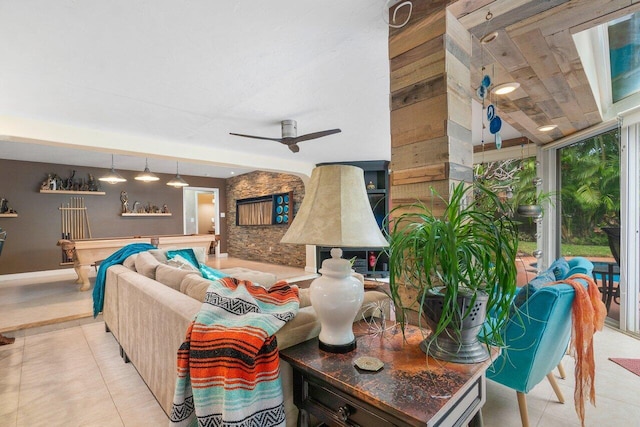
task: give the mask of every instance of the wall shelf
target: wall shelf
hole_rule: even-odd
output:
[[[2,213],[1,215],[0,213],[0,218],[13,218],[18,217],[18,214],[16,213]]]
[[[168,217],[172,216],[172,213],[121,213],[121,216],[126,217]]]
[[[107,192],[99,191],[84,191],[62,190],[46,190],[42,189],[38,192],[45,194],[72,194],[76,195],[80,194],[85,195],[105,195],[106,193]]]

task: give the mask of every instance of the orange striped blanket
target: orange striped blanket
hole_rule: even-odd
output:
[[[299,306],[298,287],[291,287],[284,281],[276,283],[268,290],[250,282],[227,277],[212,282],[207,291],[202,307],[187,331],[186,339],[178,351],[178,375],[170,419],[173,426],[285,426],[285,415],[282,390],[279,374],[279,357],[275,334],[283,325],[297,314]]]

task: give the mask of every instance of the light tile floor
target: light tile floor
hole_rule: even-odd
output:
[[[118,345],[111,334],[104,331],[104,322],[90,317],[81,324],[63,323],[47,326],[63,328],[44,332],[40,329],[31,328],[5,335],[18,337],[13,345],[0,346],[0,426],[150,426],[167,425],[168,419],[132,365],[123,363],[119,355]],[[608,357],[640,357],[640,341],[605,326],[604,331],[597,333],[595,340],[597,371],[596,383],[597,407],[586,404],[586,426],[613,427],[640,427],[640,377],[609,361]],[[531,426],[547,427],[560,426],[565,427],[580,426],[573,404],[573,359],[568,356],[563,361],[568,378],[559,381],[567,403],[558,403],[550,386],[546,381],[534,388],[527,396]],[[487,399],[483,412],[486,427],[520,426],[520,421],[515,392],[488,380]],[[13,304],[5,300],[6,294],[1,294],[2,308],[0,315],[4,317],[5,309]],[[41,298],[40,311],[47,311],[46,298]],[[247,263],[237,264],[251,268]]]

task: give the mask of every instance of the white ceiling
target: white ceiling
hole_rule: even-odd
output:
[[[108,168],[114,152],[116,169],[142,170],[147,155],[152,172],[173,173],[179,159],[181,175],[227,177],[232,170],[238,173],[259,169],[308,173],[315,163],[337,161],[390,159],[388,31],[382,15],[386,0],[276,0],[272,1],[242,0],[223,2],[207,0],[112,0],[106,1],[46,0],[0,1],[0,158]],[[299,135],[339,127],[343,133],[301,143],[297,155],[278,143],[230,136],[232,132],[280,138],[280,120],[297,119]]]

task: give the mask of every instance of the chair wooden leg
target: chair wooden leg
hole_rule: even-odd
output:
[[[521,417],[522,427],[529,427],[528,408],[527,410],[526,396],[524,393],[520,392],[515,392],[517,393],[517,397],[520,414]]]
[[[555,378],[551,372],[547,374],[547,378],[549,381],[560,403],[564,403],[564,398],[562,393]]]
[[[567,378],[566,377],[566,373],[562,364],[562,360],[558,365],[557,367],[559,372],[560,377],[563,379]]]

